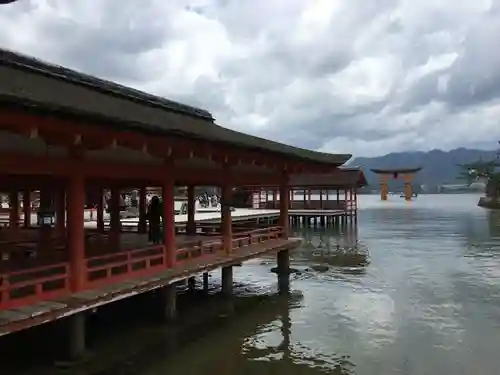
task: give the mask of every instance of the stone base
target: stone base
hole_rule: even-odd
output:
[[[480,207],[490,209],[500,209],[500,200],[487,197],[482,197],[479,199],[478,206]]]

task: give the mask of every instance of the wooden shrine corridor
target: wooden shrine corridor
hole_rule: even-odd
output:
[[[68,255],[64,238],[54,237],[49,241],[51,246],[44,246],[42,251],[38,251],[41,247],[40,231],[34,228],[0,232],[0,311],[67,296],[71,294]],[[147,234],[126,232],[112,238],[108,233],[99,233],[94,230],[85,230],[85,240],[84,291],[108,286],[135,278],[153,276],[167,270],[164,246],[151,244],[148,240]],[[183,235],[176,235],[177,250],[175,266],[170,269],[173,275],[180,273],[201,272],[208,266],[214,264],[218,267],[226,261],[241,262],[250,253],[270,251],[290,241],[281,239],[282,233],[281,226],[271,227],[235,232],[232,241],[232,253],[225,253],[221,236],[209,236],[198,234],[193,236]]]

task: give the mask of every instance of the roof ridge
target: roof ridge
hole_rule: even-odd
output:
[[[143,91],[101,78],[96,77],[88,74],[37,58],[3,48],[0,48],[0,64],[12,66],[21,69],[34,71],[73,83],[116,94],[132,100],[137,100],[151,105],[173,110],[180,111],[193,115],[213,120],[212,114],[207,110],[188,105],[159,96],[147,93]]]

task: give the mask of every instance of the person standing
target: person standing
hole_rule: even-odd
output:
[[[162,209],[160,201],[158,196],[153,196],[150,203],[148,211],[147,216],[149,223],[148,239],[155,244],[160,244],[162,235],[161,231]]]

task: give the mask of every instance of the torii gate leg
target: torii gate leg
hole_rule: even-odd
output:
[[[404,174],[402,177],[402,178],[404,182],[404,196],[406,201],[410,201],[412,198],[412,187],[411,183],[413,179],[413,174]]]
[[[381,175],[380,176],[380,197],[382,201],[386,201],[388,197],[388,185],[387,180],[388,182],[388,176],[384,174],[383,174]]]

